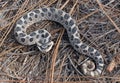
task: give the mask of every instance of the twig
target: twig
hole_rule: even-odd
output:
[[[116,24],[111,18],[105,11],[102,5],[99,1],[100,0],[96,0],[100,8],[107,17],[111,22],[120,34],[120,29],[119,28]]]
[[[59,8],[62,9],[67,5],[70,0],[68,0],[63,4],[63,6]]]
[[[81,21],[89,17],[98,12],[98,10],[96,10],[92,12],[79,20],[77,20],[77,22],[79,25]]]
[[[76,0],[75,4],[74,4],[69,13],[70,14],[72,14],[73,10],[74,11],[76,4],[77,6],[78,0]]]
[[[56,58],[58,53],[58,49],[61,41],[62,35],[63,37],[64,29],[63,31],[62,29],[61,34],[58,39],[55,47],[54,50],[52,57],[53,57],[52,60],[51,75],[50,78],[51,78],[50,83],[53,83],[54,73],[54,69]]]

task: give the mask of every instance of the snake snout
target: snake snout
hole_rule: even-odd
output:
[[[38,49],[42,52],[47,52],[51,50],[54,44],[54,42],[52,41],[50,42],[45,44],[41,44],[37,45]]]

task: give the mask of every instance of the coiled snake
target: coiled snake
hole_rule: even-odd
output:
[[[95,63],[95,68],[91,70],[86,66],[91,63],[88,61],[82,64],[83,70],[84,75],[95,76],[99,76],[101,73],[103,69],[104,63],[104,61],[101,55],[97,50],[92,47],[89,46],[82,42],[80,38],[79,31],[78,27],[74,19],[67,13],[59,9],[54,8],[50,7],[51,8],[43,7],[42,8],[36,9],[29,12],[21,17],[16,23],[16,25],[14,31],[15,36],[18,42],[24,45],[31,45],[36,44],[40,51],[43,52],[47,52],[51,49],[54,44],[52,40],[51,39],[51,34],[47,31],[45,29],[41,29],[30,33],[31,34],[27,34],[26,31],[27,27],[33,24],[42,20],[49,20],[57,22],[61,24],[66,29],[69,39],[70,42],[74,49],[78,52],[88,56],[88,57],[92,58]]]

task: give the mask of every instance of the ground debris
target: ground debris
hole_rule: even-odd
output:
[[[120,81],[120,35],[119,31],[120,27],[120,0],[0,0],[0,83],[20,82],[23,83],[39,83],[47,83],[51,81],[52,78],[53,82],[54,83],[88,83],[119,83]],[[102,77],[92,77],[88,76],[80,75],[75,71],[73,67],[70,63],[69,57],[77,58],[79,60],[75,62],[79,62],[79,63],[84,59],[89,57],[82,56],[82,54],[79,54],[75,51],[74,51],[69,42],[68,37],[64,29],[61,29],[62,26],[57,24],[57,23],[47,21],[43,22],[36,23],[29,28],[28,32],[36,30],[40,28],[45,28],[51,33],[53,37],[52,38],[56,44],[56,50],[52,50],[51,52],[47,53],[43,53],[39,52],[37,48],[34,46],[24,46],[18,43],[15,39],[13,33],[14,28],[16,20],[20,17],[27,12],[36,8],[42,7],[43,6],[49,6],[58,8],[70,13],[75,20],[76,20],[80,30],[80,36],[85,43],[91,46],[92,46],[100,51],[103,57],[107,57],[109,57],[107,59],[109,59],[109,63],[108,64],[106,59],[106,58],[105,58],[106,63],[105,68],[101,76]],[[65,34],[59,39],[58,39],[61,34],[62,36],[62,30]],[[51,75],[51,69],[54,70],[53,72]],[[51,56],[55,54],[55,57]],[[52,63],[52,60],[54,60],[54,63]],[[55,42],[58,40],[59,43]],[[81,56],[79,57],[76,56]]]

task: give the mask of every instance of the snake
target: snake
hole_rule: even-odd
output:
[[[20,44],[25,45],[36,45],[41,52],[49,52],[52,48],[54,44],[54,42],[52,40],[51,35],[48,31],[44,29],[40,29],[29,33],[28,35],[27,30],[27,28],[31,25],[38,22],[46,20],[52,21],[56,22],[60,24],[64,27],[67,32],[71,46],[73,47],[73,49],[79,53],[81,53],[91,58],[94,63],[95,67],[90,69],[89,67],[88,67],[90,63],[91,65],[91,61],[86,61],[86,62],[82,64],[82,68],[81,68],[84,75],[93,76],[100,76],[103,70],[104,66],[104,61],[102,56],[99,51],[92,47],[84,43],[80,38],[79,29],[76,22],[69,13],[67,13],[61,9],[59,9],[52,7],[41,7],[37,9],[34,9],[26,13],[19,18],[16,22],[16,24],[14,30],[14,35],[16,39]],[[76,67],[75,69],[77,69]]]

